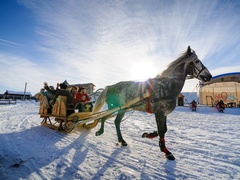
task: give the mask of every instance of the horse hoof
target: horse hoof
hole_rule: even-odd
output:
[[[149,134],[150,133],[146,133],[146,132],[142,134],[142,138],[146,138]]]
[[[99,135],[103,134],[103,131],[100,130],[95,133],[96,136],[101,136]]]
[[[123,139],[121,143],[122,145],[123,146],[127,146],[127,144]]]
[[[168,152],[166,154],[166,158],[170,160],[175,160],[175,158],[172,153]]]

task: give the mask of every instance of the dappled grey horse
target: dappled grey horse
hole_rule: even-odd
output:
[[[118,107],[120,107],[132,100],[138,97],[142,97],[140,101],[128,107],[131,108],[152,113],[154,113],[157,125],[159,138],[159,146],[161,151],[165,153],[166,157],[171,160],[175,159],[172,153],[166,148],[164,136],[167,131],[166,117],[175,109],[176,105],[176,100],[183,87],[186,77],[196,78],[203,82],[209,81],[212,77],[212,76],[206,67],[202,63],[198,58],[195,52],[188,45],[187,51],[180,56],[179,58],[172,62],[169,66],[161,75],[157,75],[156,77],[143,82],[125,81],[106,87],[97,100],[93,110],[93,112],[99,112],[105,103],[106,102],[109,110]],[[121,121],[127,109],[123,108],[118,111],[115,121],[115,125],[119,142],[124,146],[127,146],[127,144],[123,138],[121,133],[120,126]],[[104,131],[104,123],[107,118],[106,117],[101,119],[101,128],[96,133],[97,136],[102,134]],[[141,96],[146,92],[148,92],[148,97]]]

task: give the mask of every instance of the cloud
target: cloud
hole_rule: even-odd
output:
[[[114,80],[116,81],[129,79],[131,74],[129,67],[134,67],[134,64],[143,59],[152,61],[153,60],[147,57],[149,56],[148,52],[152,43],[148,40],[153,41],[147,37],[148,41],[147,44],[144,40],[139,40],[139,36],[132,37],[138,28],[131,24],[132,22],[127,19],[126,10],[118,10],[118,6],[108,8],[108,12],[103,10],[108,7],[103,5],[87,4],[82,3],[66,4],[62,2],[58,4],[50,4],[50,7],[54,8],[54,14],[45,5],[47,4],[35,5],[31,1],[31,8],[39,15],[38,17],[40,26],[37,29],[37,33],[41,35],[44,39],[43,45],[39,48],[44,52],[52,55],[53,59],[53,62],[56,62],[56,69],[62,67],[73,74],[80,76],[81,79],[86,79],[93,81],[97,81],[101,86]],[[110,17],[109,14],[115,15]]]
[[[36,92],[39,90],[33,87],[39,84],[38,80],[41,79],[42,75],[42,68],[37,67],[34,63],[25,59],[19,57],[15,57],[11,55],[7,54],[0,54],[0,62],[1,66],[0,77],[0,84],[2,85],[6,84],[8,85],[4,85],[5,89],[1,89],[1,91],[10,90],[23,90],[25,85],[25,82],[29,82],[31,85],[31,90]]]
[[[151,75],[159,73],[163,71],[171,61],[175,60],[189,45],[194,49],[199,57],[209,69],[214,72],[219,72],[219,69],[226,66],[226,62],[232,66],[226,67],[226,71],[231,71],[234,66],[238,65],[239,40],[238,38],[240,22],[239,15],[239,7],[235,1],[222,2],[218,1],[160,1],[155,0],[145,1],[99,1],[95,0],[89,1],[63,1],[65,0],[53,1],[21,0],[21,4],[29,8],[34,14],[36,21],[36,32],[39,37],[40,41],[36,43],[39,53],[43,54],[47,57],[41,65],[39,58],[30,60],[20,57],[22,61],[32,67],[37,72],[45,72],[35,79],[41,81],[50,78],[52,82],[66,79],[72,83],[79,83],[92,82],[99,87],[103,87],[124,80],[132,80],[135,67],[142,62],[148,63],[155,67]]]
[[[24,45],[14,42],[3,39],[0,39],[0,44],[6,46],[10,47],[19,46],[24,46]]]
[[[223,74],[231,72],[240,72],[239,69],[240,71],[240,63],[237,64],[239,65],[233,66],[228,66],[217,68],[211,71],[212,75],[215,76],[221,74]]]

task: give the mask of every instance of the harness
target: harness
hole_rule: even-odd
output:
[[[194,70],[197,75],[196,78],[198,78],[203,70],[207,68],[203,65],[202,64],[203,68],[201,70],[199,69],[194,65],[192,66],[194,66]],[[197,72],[198,70],[198,74]]]
[[[140,94],[139,94],[141,99],[141,103],[142,105],[144,100],[146,102],[145,107],[146,112],[151,113],[153,113],[151,109],[152,109],[152,103],[151,105],[152,99],[152,90],[153,92],[152,85],[152,79],[147,80],[145,83],[142,83],[141,90],[140,89]],[[147,92],[147,91],[149,92],[149,96],[148,97],[144,99],[143,96],[143,94]]]
[[[203,67],[200,71],[196,66],[194,66],[196,70],[197,69],[198,70],[197,79],[201,73],[205,68],[206,70],[206,67],[204,65]]]
[[[198,78],[203,70],[207,68],[203,65],[202,64],[203,68],[201,70],[198,68],[193,64],[193,66],[194,70],[193,70],[196,75],[196,78]],[[192,79],[195,77],[193,75],[189,75],[185,78],[188,79]]]

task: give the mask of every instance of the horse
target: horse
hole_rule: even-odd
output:
[[[189,45],[187,51],[169,65],[167,69],[162,72],[162,74],[158,74],[155,78],[151,78],[143,82],[127,81],[123,81],[106,87],[101,93],[96,101],[95,105],[93,108],[93,113],[99,112],[102,108],[106,101],[109,110],[119,107],[116,117],[114,121],[115,126],[119,143],[123,146],[127,146],[126,142],[123,138],[121,133],[120,126],[121,121],[127,109],[125,108],[121,109],[121,106],[134,99],[140,97],[141,100],[135,106],[131,106],[132,109],[134,109],[147,112],[154,113],[157,126],[157,130],[159,138],[159,143],[160,151],[164,152],[167,159],[171,160],[175,160],[175,158],[171,152],[167,148],[165,144],[165,140],[164,136],[167,131],[167,125],[166,121],[167,115],[171,113],[175,109],[176,105],[176,100],[184,85],[186,78],[196,78],[203,82],[211,81],[212,76],[209,71],[202,63],[198,58],[194,50],[193,51]],[[104,133],[104,123],[107,117],[101,118],[101,125],[100,129],[96,133],[96,137]],[[142,95],[146,92],[149,92],[149,96],[144,98]]]

